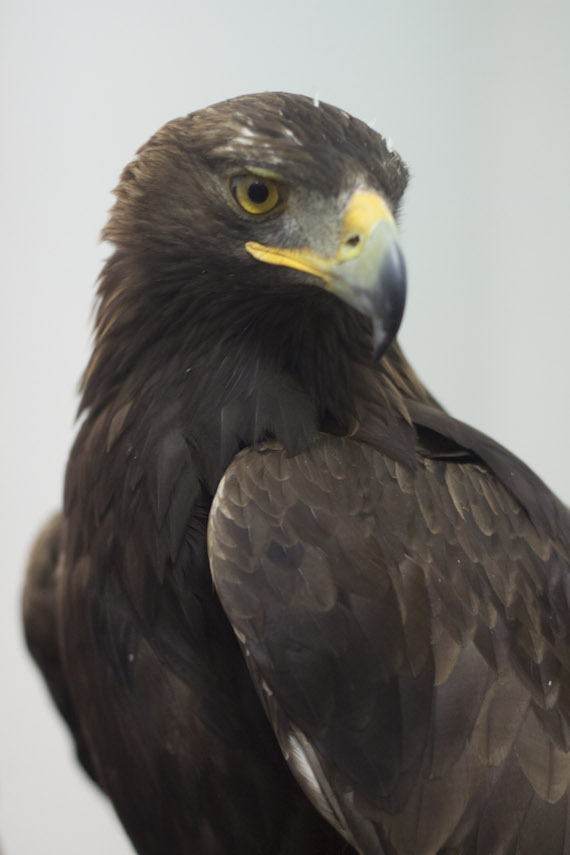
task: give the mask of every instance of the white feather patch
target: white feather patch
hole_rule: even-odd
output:
[[[293,727],[285,741],[281,741],[281,746],[285,757],[300,784],[307,795],[322,815],[348,840],[353,843],[352,835],[346,823],[339,803],[327,781],[312,745],[302,732]]]

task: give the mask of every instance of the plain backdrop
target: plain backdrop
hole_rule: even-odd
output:
[[[167,120],[229,96],[275,88],[317,96],[366,120],[391,139],[411,167],[412,177],[402,215],[402,239],[409,270],[409,300],[400,340],[420,376],[449,411],[494,436],[528,462],[565,501],[570,498],[568,362],[570,355],[570,4],[565,0],[479,0],[471,2],[305,0],[221,2],[34,0],[4,0],[0,9],[0,150],[1,546],[0,846],[4,855],[124,855],[133,851],[110,807],[75,765],[69,740],[24,649],[19,616],[20,589],[28,548],[38,525],[59,505],[66,457],[74,432],[77,384],[88,354],[94,285],[106,249],[97,242],[119,173],[139,145]]]

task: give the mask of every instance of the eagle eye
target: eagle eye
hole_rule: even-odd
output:
[[[233,196],[242,209],[253,215],[260,215],[272,212],[282,201],[279,183],[271,178],[262,177],[249,173],[233,177],[230,182],[230,188]]]

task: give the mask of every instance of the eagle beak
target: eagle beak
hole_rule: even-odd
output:
[[[318,277],[325,282],[325,287],[345,302],[370,318],[372,322],[374,351],[377,359],[383,354],[397,333],[403,314],[406,295],[406,273],[404,259],[398,243],[397,228],[392,214],[382,197],[370,191],[359,190],[354,193],[348,203],[343,220],[341,236],[336,252],[330,257],[320,255],[309,248],[292,248],[270,247],[254,242],[247,242],[245,248],[254,258],[267,263],[291,267]]]

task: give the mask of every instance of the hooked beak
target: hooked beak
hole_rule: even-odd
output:
[[[357,190],[349,200],[343,220],[341,236],[336,252],[330,257],[321,255],[308,248],[287,248],[266,246],[252,241],[246,243],[245,248],[254,258],[267,263],[291,267],[314,275],[325,283],[324,287],[345,302],[370,318],[372,322],[375,357],[379,359],[396,335],[403,315],[406,295],[406,273],[404,260],[398,241],[397,228],[392,214],[382,197],[372,191]]]

